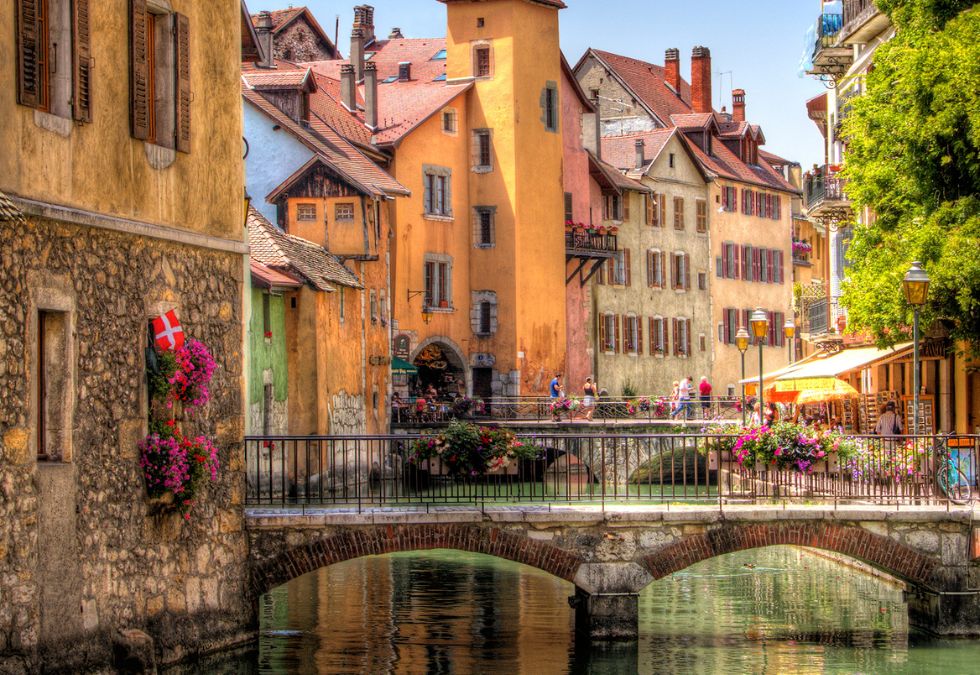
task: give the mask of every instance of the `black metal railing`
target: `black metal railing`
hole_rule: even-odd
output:
[[[586,230],[584,229],[572,230],[565,230],[565,244],[566,250],[583,251],[610,252],[614,253],[617,252],[617,235],[606,233],[601,234],[596,230]]]
[[[843,16],[840,14],[832,14],[827,13],[819,15],[816,25],[816,33],[817,37],[812,57],[814,61],[818,60],[819,55],[822,50],[835,46],[837,42],[839,34],[843,26]]]
[[[872,17],[880,12],[873,0],[845,0],[843,12],[843,28],[842,26],[843,37],[851,34],[864,24]]]
[[[812,301],[807,308],[805,318],[806,320],[803,332],[813,335],[821,335],[827,333],[829,325],[828,314],[828,300],[825,298]]]
[[[951,496],[959,502],[976,487],[978,436],[959,436],[947,447],[942,436],[847,437],[860,446],[860,454],[845,461],[834,451],[800,469],[740,461],[733,434],[585,435],[536,434],[519,436],[522,443],[536,445],[538,457],[515,463],[495,474],[449,473],[436,464],[414,461],[412,446],[418,435],[339,437],[286,436],[245,438],[246,506],[339,506],[365,508],[451,504],[546,504],[566,502],[604,503],[695,504],[723,507],[730,503],[776,504],[781,503],[896,505],[949,505]],[[956,485],[965,487],[955,495],[949,494]]]
[[[827,164],[804,176],[804,191],[807,209],[812,209],[819,206],[821,202],[830,201],[848,201],[845,189],[846,181]]]

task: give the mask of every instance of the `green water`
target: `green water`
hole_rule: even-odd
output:
[[[909,630],[901,588],[793,547],[775,547],[717,557],[647,586],[640,598],[640,639],[633,644],[598,647],[575,641],[573,613],[566,601],[574,587],[533,568],[476,554],[445,551],[394,554],[348,561],[297,579],[263,597],[261,638],[254,648],[212,657],[206,663],[182,668],[182,673],[245,673],[258,675],[423,674],[671,674],[876,674],[955,675],[980,672],[980,641],[943,641]]]

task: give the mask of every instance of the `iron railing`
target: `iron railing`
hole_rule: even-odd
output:
[[[425,403],[421,410],[412,402],[392,409],[391,421],[394,426],[415,426],[423,424],[448,422],[453,419],[480,420],[501,420],[545,422],[556,418],[560,421],[581,422],[588,420],[601,424],[618,421],[651,422],[677,420],[739,420],[741,415],[740,399],[736,397],[711,397],[703,401],[696,396],[688,401],[686,407],[673,415],[675,408],[665,397],[598,397],[593,406],[585,406],[582,398],[575,399],[575,408],[552,410],[553,399],[546,397],[498,397],[485,401],[463,400]]]
[[[290,436],[245,438],[246,506],[330,506],[366,508],[443,505],[591,503],[698,504],[721,508],[734,503],[759,504],[803,503],[830,506],[841,504],[949,506],[946,483],[938,486],[936,477],[947,465],[946,452],[960,472],[946,482],[976,486],[978,441],[977,436],[960,436],[946,446],[944,437],[853,437],[863,450],[858,458],[843,462],[834,452],[801,469],[738,463],[738,451],[720,449],[734,446],[735,436],[715,434],[574,435],[541,434],[519,436],[522,442],[538,447],[538,458],[515,463],[499,474],[446,473],[436,465],[413,460],[412,444],[419,435],[339,437]]]
[[[837,14],[824,13],[819,16],[816,25],[816,40],[812,56],[813,61],[817,61],[822,50],[833,47],[837,44],[839,34],[843,26],[843,15]]]
[[[831,171],[830,167],[825,165],[804,177],[804,191],[807,209],[813,209],[823,201],[847,201],[846,189],[846,181],[839,175]]]
[[[845,39],[868,21],[872,17],[880,13],[874,0],[845,0],[843,11],[843,22],[842,33],[839,37]]]
[[[594,230],[565,230],[565,248],[572,251],[605,252],[613,253],[617,252],[617,235],[613,234],[601,234]]]

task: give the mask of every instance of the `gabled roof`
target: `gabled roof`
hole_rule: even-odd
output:
[[[316,84],[311,68],[298,69],[268,70],[257,70],[248,72],[246,78],[250,88],[261,90],[294,89],[300,89],[311,93],[316,90]]]
[[[298,288],[302,286],[303,282],[283,272],[277,271],[267,266],[255,259],[250,258],[250,271],[253,287],[264,288]]]
[[[5,194],[0,191],[0,222],[11,222],[25,225],[26,221],[23,214]]]
[[[605,65],[610,72],[621,84],[635,95],[637,99],[655,119],[667,127],[671,115],[693,113],[690,105],[691,95],[689,84],[681,78],[681,91],[679,96],[665,83],[665,67],[590,48],[583,56],[574,69],[577,72],[586,59],[591,55]]]
[[[379,128],[374,138],[377,145],[397,145],[401,139],[452,101],[473,86],[473,82],[461,84],[397,82],[389,85],[379,86],[378,100],[379,112]]]
[[[693,113],[676,114],[670,115],[670,123],[685,131],[693,130],[710,129],[717,126],[717,122],[713,113]]]
[[[711,180],[692,148],[693,144],[677,128],[661,129],[614,137],[605,137],[601,138],[602,155],[608,162],[631,177],[638,179],[645,175],[655,179],[659,177],[651,172],[655,161],[665,149],[671,138],[675,137],[705,182]],[[640,169],[635,168],[635,148],[637,140],[644,140],[645,165]]]
[[[760,166],[755,166],[744,163],[722,143],[718,142],[712,144],[713,156],[706,155],[700,147],[693,143],[689,144],[692,151],[709,175],[736,181],[758,185],[767,188],[800,194],[799,190],[790,184],[767,163]]]
[[[574,74],[563,53],[559,50],[560,58],[561,68],[574,93],[582,105],[586,114],[593,114],[598,112],[592,100],[588,98]]]
[[[316,153],[326,160],[329,166],[356,188],[374,197],[383,198],[392,195],[409,195],[410,191],[366,157],[350,143],[328,125],[318,118],[311,116],[310,130],[303,128],[257,92],[248,87],[248,75],[243,74],[242,93],[243,97]]]
[[[246,5],[245,0],[241,0],[241,60],[244,62],[261,62],[263,57],[262,50],[256,32]]]
[[[786,159],[772,153],[760,149],[759,152],[760,157],[764,159],[773,166],[790,166],[799,165],[799,162]]]
[[[366,61],[376,64],[379,84],[388,78],[399,75],[399,64],[405,62],[411,63],[411,76],[413,80],[432,82],[437,77],[446,75],[446,58],[432,59],[446,48],[447,39],[443,38],[408,38],[376,40],[365,47]],[[341,66],[349,64],[349,59],[342,60],[318,61],[308,63],[317,72],[339,81]]]
[[[284,273],[291,277],[298,278],[318,290],[326,292],[335,292],[334,285],[338,285],[356,288],[363,288],[362,284],[352,272],[324,248],[306,240],[284,233],[264,218],[254,207],[250,207],[247,220],[251,258],[275,271]]]
[[[590,176],[602,187],[613,189],[617,194],[621,194],[623,190],[630,190],[645,193],[653,192],[650,188],[635,180],[626,176],[613,166],[596,157],[592,152],[587,150],[589,158],[589,164]]]
[[[273,35],[277,35],[283,31],[302,16],[312,30],[316,32],[318,36],[339,58],[340,53],[338,48],[322,29],[316,21],[312,13],[307,7],[290,8],[282,10],[275,10],[268,12],[271,16],[273,29]],[[251,15],[251,22],[253,26],[257,25],[258,19],[258,14]]]

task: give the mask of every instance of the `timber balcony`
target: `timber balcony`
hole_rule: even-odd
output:
[[[837,166],[825,165],[815,169],[804,176],[803,182],[805,206],[808,216],[812,218],[831,217],[840,219],[850,213],[851,203],[845,191],[846,181],[837,172]]]
[[[617,253],[617,235],[606,232],[602,233],[595,229],[575,228],[565,228],[566,267],[569,262],[575,261],[570,275],[566,280],[566,286],[578,276],[581,287],[585,285],[607,259],[614,257]]]
[[[853,61],[853,52],[851,48],[838,42],[839,36],[844,24],[844,17],[840,14],[821,14],[818,18],[816,24],[816,39],[811,57],[812,67],[805,72],[810,75],[824,75],[836,78],[842,76]]]
[[[866,44],[889,27],[890,19],[878,9],[874,0],[845,0],[844,4],[843,23],[839,36],[839,44],[849,46],[855,44]]]

